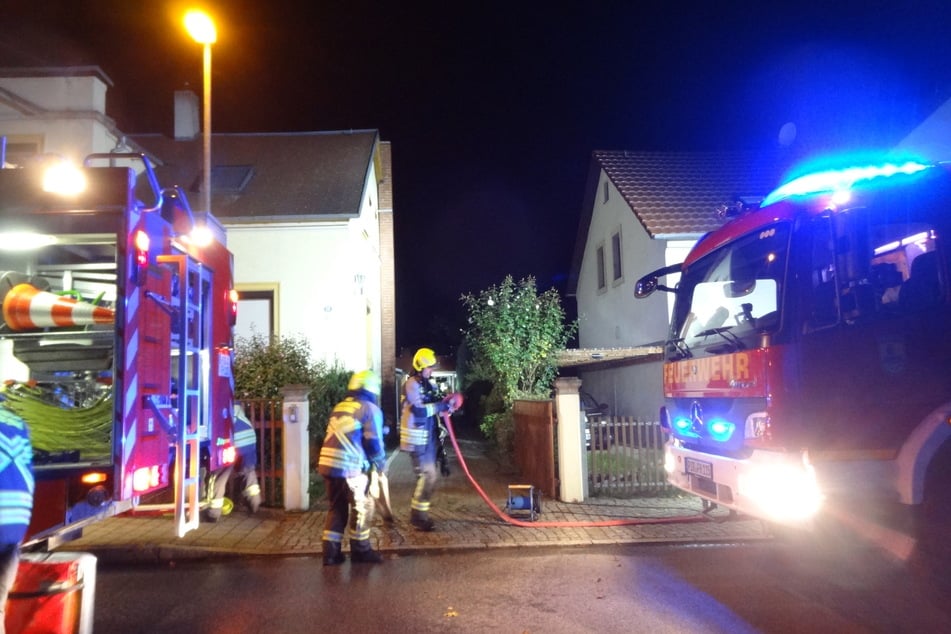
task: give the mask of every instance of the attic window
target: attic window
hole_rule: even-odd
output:
[[[603,196],[602,204],[606,204],[609,200],[609,183],[606,179],[603,183],[603,192],[602,196]]]
[[[254,175],[253,165],[220,165],[212,167],[211,180],[211,186],[212,192],[231,194],[238,194],[242,193]],[[192,191],[200,191],[203,174],[199,175],[192,187]]]

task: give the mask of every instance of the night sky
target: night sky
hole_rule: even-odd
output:
[[[213,131],[250,132],[377,129],[393,148],[397,262],[398,346],[454,344],[462,315],[459,295],[500,283],[505,276],[534,276],[540,288],[565,288],[592,150],[731,150],[775,147],[782,125],[795,123],[797,150],[816,153],[843,148],[887,147],[951,96],[951,6],[944,0],[813,2],[532,2],[360,2],[230,0],[206,4],[218,24],[219,40],[213,49]],[[124,132],[172,132],[172,92],[185,87],[201,91],[201,48],[182,31],[181,18],[188,3],[153,0],[6,0],[0,48],[0,66],[96,64],[114,80],[106,109]]]

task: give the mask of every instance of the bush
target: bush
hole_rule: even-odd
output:
[[[269,399],[281,399],[281,388],[291,385],[303,385],[309,388],[309,408],[308,431],[311,451],[312,465],[309,491],[312,499],[320,499],[323,495],[323,481],[316,473],[316,459],[323,441],[329,416],[334,406],[344,397],[351,372],[336,364],[329,365],[322,361],[312,361],[309,342],[302,337],[288,337],[276,336],[268,338],[253,332],[250,337],[236,337],[234,372],[236,397],[240,399],[264,398]]]
[[[548,398],[558,370],[558,355],[577,328],[577,323],[565,324],[566,317],[557,292],[554,288],[539,294],[533,277],[528,277],[517,283],[508,275],[500,285],[491,287],[477,294],[463,296],[462,301],[468,312],[468,325],[465,344],[470,356],[465,371],[467,386],[480,382],[491,384],[492,388],[480,403],[482,414],[480,427],[487,438],[502,442],[510,432],[504,429],[496,430],[496,425],[503,419],[495,415],[510,410],[515,400],[521,398]]]

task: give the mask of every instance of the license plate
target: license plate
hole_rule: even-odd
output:
[[[685,458],[685,467],[686,473],[709,479],[713,479],[712,463],[697,460],[690,458]]]

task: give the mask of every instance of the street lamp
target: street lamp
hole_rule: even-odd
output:
[[[213,21],[207,14],[199,10],[190,10],[185,14],[184,21],[185,27],[190,36],[197,42],[203,45],[203,171],[202,200],[204,212],[211,213],[211,55],[211,46],[216,40],[216,29]]]

